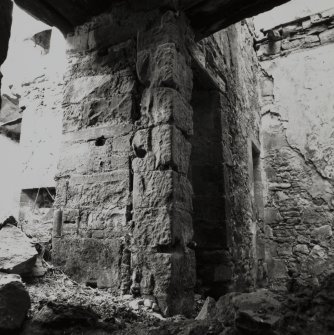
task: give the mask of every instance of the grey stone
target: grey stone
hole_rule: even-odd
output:
[[[239,311],[236,318],[235,323],[236,328],[245,332],[253,334],[259,334],[259,335],[272,333],[278,325],[280,320],[281,320],[281,316],[277,315],[266,314],[264,315],[260,315],[255,312],[247,310]]]
[[[239,326],[243,327],[244,322],[242,321],[253,323],[255,328],[260,325],[267,326],[264,321],[267,316],[269,321],[270,319],[269,326],[277,321],[281,304],[275,297],[273,293],[266,289],[262,289],[255,292],[247,293],[230,293],[220,298],[216,303],[217,315],[216,313],[218,319],[228,326],[229,325],[233,325],[234,321],[239,322]]]
[[[211,320],[216,318],[217,311],[216,306],[216,302],[213,298],[209,297],[205,300],[205,301],[203,306],[199,314],[197,315],[196,320]]]
[[[95,76],[83,77],[75,79],[70,83],[66,89],[66,93],[64,101],[72,104],[76,104],[81,103],[83,99],[87,97],[91,94],[98,88],[111,81],[111,75],[97,75]]]
[[[309,250],[307,246],[308,245],[302,244],[297,244],[294,248],[294,252],[305,254],[307,254],[305,255],[309,254]]]
[[[329,43],[334,41],[334,29],[330,29],[328,30],[327,30],[319,34],[321,44]]]
[[[325,241],[331,238],[333,234],[332,229],[333,228],[329,225],[325,225],[318,228],[316,228],[312,231],[311,236],[318,241]]]
[[[96,327],[99,316],[89,308],[78,306],[73,306],[69,304],[62,304],[54,302],[50,302],[42,308],[34,317],[33,321],[39,324],[43,325],[43,327],[49,327],[55,329],[65,329],[75,325],[79,325],[79,324],[83,327]]]
[[[19,276],[11,274],[5,275],[0,273],[0,330],[8,331],[16,330],[20,328],[23,322],[30,307],[30,298],[28,293]]]
[[[36,261],[37,253],[36,249],[29,238],[22,232],[16,227],[11,225],[7,225],[0,230],[0,238],[1,242],[0,247],[0,271],[17,274],[24,275],[30,274],[34,266]]]

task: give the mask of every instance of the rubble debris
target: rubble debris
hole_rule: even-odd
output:
[[[0,272],[10,273],[22,275],[22,276],[30,274],[34,266],[36,261],[37,253],[36,249],[27,236],[16,227],[10,224],[6,224],[0,231]]]
[[[28,293],[24,285],[21,280],[20,276],[13,274],[0,274],[0,333],[5,335],[5,331],[19,329],[21,326],[30,307],[30,298]]]
[[[16,220],[13,216],[8,217],[3,223],[0,223],[0,230],[7,225],[10,224],[17,227],[18,224]]]

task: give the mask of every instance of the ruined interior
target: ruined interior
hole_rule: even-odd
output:
[[[9,334],[246,334],[331,334],[334,328],[332,319],[334,256],[332,231],[334,222],[333,101],[334,10],[324,1],[320,10],[272,23],[260,31],[257,26],[262,24],[257,15],[273,9],[285,3],[292,8],[294,1],[280,0],[144,1],[0,0],[0,62],[2,73],[0,123],[0,150],[6,162],[0,167],[0,319],[0,333]],[[308,0],[295,0],[303,10]],[[22,18],[28,22],[29,30],[19,22]]]

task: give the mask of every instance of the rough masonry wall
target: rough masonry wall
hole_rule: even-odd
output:
[[[56,213],[55,217],[53,245],[54,254],[53,261],[78,280],[101,287],[109,287],[116,293],[130,293],[156,298],[162,312],[166,314],[187,313],[192,309],[193,290],[195,274],[194,253],[186,246],[192,237],[191,206],[192,189],[187,174],[190,156],[190,144],[187,138],[192,132],[192,110],[189,104],[192,87],[192,75],[189,58],[185,45],[192,36],[183,16],[170,12],[160,15],[155,12],[129,17],[128,12],[121,9],[112,13],[106,13],[77,29],[74,35],[68,37],[68,69],[64,99],[63,141],[57,179]],[[140,30],[139,35],[120,42],[129,32],[113,30],[116,21],[125,24],[123,13],[131,23],[130,31]]]
[[[261,63],[269,74],[263,82],[262,87],[264,105],[262,113],[262,137],[263,149],[262,158],[266,181],[265,204],[266,259],[271,285],[281,285],[290,280],[295,283],[317,285],[333,268],[333,242],[332,231],[333,227],[334,193],[333,152],[334,148],[333,123],[333,70],[334,44],[329,44],[308,49],[296,49],[293,53]],[[321,30],[320,37],[333,35],[333,29],[325,31],[320,23],[316,28]],[[299,30],[300,38],[304,38],[303,31]],[[319,40],[318,35],[309,35]]]
[[[263,275],[263,254],[256,247],[257,234],[261,235],[261,212],[258,212],[253,194],[252,145],[259,147],[259,81],[260,67],[253,46],[253,29],[251,21],[244,21],[228,28],[199,43],[198,47],[193,50],[195,59],[211,79],[211,88],[204,84],[206,97],[201,93],[196,93],[196,80],[194,94],[195,132],[193,148],[193,163],[197,169],[193,169],[194,187],[194,223],[198,277],[203,289],[214,296],[218,296],[227,291],[249,289],[255,286],[257,278],[261,282]]]

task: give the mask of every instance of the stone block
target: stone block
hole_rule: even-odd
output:
[[[64,103],[77,104],[82,103],[83,99],[84,99],[94,92],[97,88],[102,86],[111,81],[112,78],[111,75],[97,75],[93,76],[81,77],[71,81],[65,89]]]
[[[112,125],[94,127],[83,129],[77,130],[79,131],[68,132],[63,135],[63,143],[70,142],[86,142],[93,141],[102,137],[106,139],[111,138],[115,138],[123,136],[129,135],[132,130],[133,130],[133,126],[129,124],[116,124]]]
[[[99,230],[103,230],[106,238],[112,238],[116,236],[120,235],[125,232],[123,231],[128,229],[127,224],[127,207],[115,207],[111,208],[104,209],[98,208],[88,208],[82,211],[80,218],[80,224],[79,228],[80,236],[89,237],[92,231]]]
[[[332,227],[329,225],[325,225],[314,229],[311,234],[312,238],[318,241],[325,241],[329,239],[333,236]]]
[[[150,171],[146,173],[134,173],[133,200],[133,205],[135,209],[140,208],[162,207],[173,204],[188,211],[192,211],[192,188],[189,180],[185,177],[171,170],[164,171]]]
[[[319,34],[321,44],[329,43],[334,41],[334,29],[330,29],[328,30],[327,30]]]
[[[144,85],[152,87],[165,87],[172,88],[176,90],[189,101],[191,99],[192,87],[192,71],[188,64],[184,54],[179,51],[174,43],[167,43],[158,45],[152,50],[143,50],[138,52],[137,61],[137,73],[139,78]]]
[[[234,324],[236,316],[241,312],[250,311],[256,311],[258,318],[258,322],[261,323],[261,315],[264,319],[262,322],[262,328],[266,324],[264,320],[274,314],[278,314],[282,306],[273,293],[265,289],[261,289],[254,292],[248,293],[229,293],[219,298],[216,304],[216,318],[226,324]],[[252,333],[257,334],[270,334],[271,331],[264,330],[260,327],[256,327],[258,332],[252,329]]]
[[[196,320],[211,320],[215,319],[217,311],[216,308],[216,300],[211,297],[207,297],[203,306],[200,312],[196,318]]]
[[[287,50],[294,49],[298,48],[304,44],[304,39],[299,39],[291,40],[287,39],[282,41],[282,50]]]
[[[144,158],[137,158],[133,159],[132,164],[132,168],[135,173],[144,173],[148,171],[152,171],[154,170],[156,165],[155,162],[155,157],[153,153],[151,152],[147,153]]]
[[[266,224],[270,224],[279,222],[282,218],[277,208],[272,207],[268,207],[264,209],[264,221]]]
[[[181,244],[184,248],[190,241],[191,243],[193,237],[192,218],[190,213],[176,207],[163,207],[161,208],[152,208],[135,210],[133,216],[134,227],[133,234],[134,241],[137,245],[146,246],[159,251],[162,248],[171,251],[174,245]]]
[[[116,239],[111,240],[107,239],[81,238],[58,238],[53,240],[53,260],[54,264],[61,267],[65,273],[72,277],[73,279],[83,283],[96,283],[98,287],[107,287],[112,289],[114,293],[118,293],[120,286],[120,270],[119,265],[121,260],[122,254],[121,242]]]
[[[173,123],[173,124],[190,136],[193,132],[193,112],[191,107],[186,100],[182,97],[180,93],[171,88],[156,88],[144,91],[141,106],[141,123],[148,126]]]
[[[268,97],[266,96],[272,97],[274,94],[274,82],[272,77],[266,76],[262,76],[260,81],[261,95],[264,97]]]
[[[298,244],[293,248],[295,249],[293,249],[295,253],[300,253],[308,255],[309,253],[309,249],[307,245],[303,244]]]
[[[280,54],[282,42],[280,41],[272,41],[272,42],[260,45],[260,48],[258,52],[258,56],[260,57],[265,56],[269,56],[273,55]]]
[[[153,72],[151,76],[151,83],[152,87],[166,87],[173,88],[180,92],[188,101],[190,101],[192,92],[192,72],[186,61],[185,56],[179,52],[176,48],[175,44],[165,44],[158,47],[154,56],[154,68]]]
[[[82,128],[97,126],[123,123],[132,123],[132,112],[134,108],[134,102],[131,94],[118,94],[105,99],[92,99],[79,105],[72,105],[65,108],[64,115],[63,130],[65,132],[78,130]]]
[[[140,246],[148,248],[156,248],[165,247],[170,248],[173,243],[172,228],[172,211],[166,207],[161,208],[135,209],[133,214],[134,228],[133,233],[134,243]]]
[[[315,45],[320,44],[320,40],[319,36],[315,35],[310,35],[305,37],[305,44],[303,44],[307,47],[311,47]]]
[[[130,142],[131,138],[131,134],[114,138],[106,138],[102,135],[101,137],[94,139],[93,138],[83,142],[67,142],[63,143],[61,156],[58,165],[59,176],[64,175],[69,175],[73,173],[78,174],[87,174],[107,172],[128,169],[129,165],[129,157],[131,153],[131,147]]]
[[[36,261],[37,251],[32,242],[21,230],[16,227],[12,225],[8,224],[0,230],[0,271],[8,273],[23,275],[29,275]]]
[[[131,143],[131,139],[133,135],[132,133],[128,133],[130,134],[125,134],[125,135],[113,138],[112,143],[113,151],[119,154],[128,153],[130,153],[132,150]]]
[[[93,175],[74,176],[70,178],[66,195],[67,200],[66,204],[68,208],[89,207],[97,206],[101,209],[112,208],[125,206],[129,203],[130,189],[130,170],[119,170],[114,172],[97,174]]]
[[[189,167],[190,156],[191,150],[191,144],[187,141],[183,135],[180,130],[173,126],[167,125],[163,125],[152,128],[152,150],[155,156],[155,169],[159,170],[160,169],[172,168],[178,172],[183,174],[187,174]]]
[[[147,264],[150,266],[152,274],[154,278],[154,294],[162,314],[166,316],[178,314],[182,311],[185,315],[189,315],[192,311],[194,299],[193,289],[195,284],[195,256],[192,250],[187,249],[187,251],[181,254],[179,253],[158,253],[147,256]]]

